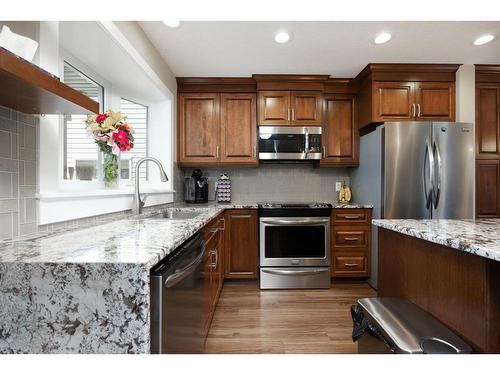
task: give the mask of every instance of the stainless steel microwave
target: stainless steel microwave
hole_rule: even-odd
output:
[[[322,156],[321,151],[321,141],[322,127],[279,126],[259,126],[259,160],[320,160]]]

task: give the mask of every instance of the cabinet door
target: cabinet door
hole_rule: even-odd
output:
[[[258,113],[259,125],[290,125],[290,91],[259,91],[258,96]]]
[[[415,82],[415,93],[416,115],[417,120],[440,121],[455,121],[455,84],[452,82]]]
[[[206,93],[204,94],[179,94],[179,164],[194,164],[199,165],[205,163],[213,164],[219,160],[219,122],[219,94]]]
[[[322,93],[317,91],[292,91],[290,96],[291,120],[292,125],[317,126],[323,125]]]
[[[322,139],[323,145],[323,158],[320,165],[331,166],[355,166],[359,164],[359,135],[355,119],[356,108],[355,107],[355,97],[344,95],[334,95],[325,97],[325,122],[323,128],[323,135]]]
[[[413,120],[414,113],[414,107],[413,82],[373,82],[373,101],[374,121],[378,122],[389,121],[398,121]]]
[[[476,163],[476,214],[478,218],[483,217],[500,217],[500,161],[494,160],[478,160]]]
[[[256,98],[254,94],[221,94],[221,163],[234,164],[257,165],[258,163],[256,146],[257,142],[256,107]]]
[[[498,157],[500,154],[499,140],[500,134],[500,84],[478,83],[476,86],[476,152],[479,157]]]
[[[257,210],[228,210],[226,213],[226,239],[225,243],[226,253],[224,264],[225,264],[225,278],[257,278],[258,254]]]

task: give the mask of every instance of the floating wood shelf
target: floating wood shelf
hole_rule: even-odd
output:
[[[85,95],[61,82],[55,77],[36,66],[8,51],[0,47],[0,105],[11,108],[24,113],[31,114],[87,114],[98,113],[99,109],[99,104]]]

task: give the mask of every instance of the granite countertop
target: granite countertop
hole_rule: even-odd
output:
[[[500,219],[457,220],[434,220],[430,219],[424,220],[401,219],[379,220],[372,220],[373,225],[425,240],[459,250],[497,261],[500,261]]]
[[[258,207],[257,202],[221,204],[213,202],[208,203],[192,205],[183,203],[176,204],[171,207],[141,215],[134,215],[114,222],[98,224],[88,228],[67,230],[58,233],[44,234],[39,234],[27,239],[0,242],[0,263],[73,263],[77,264],[94,263],[131,263],[152,266],[158,262],[214,218],[225,209],[254,209]],[[160,217],[154,218],[154,215],[168,210],[182,210],[199,211],[200,215],[192,219],[174,220],[167,220]],[[332,203],[334,208],[371,208],[367,205]]]

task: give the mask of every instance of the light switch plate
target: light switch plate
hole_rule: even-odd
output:
[[[336,182],[335,185],[335,191],[338,192],[341,190],[342,184],[341,182]]]

